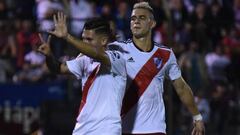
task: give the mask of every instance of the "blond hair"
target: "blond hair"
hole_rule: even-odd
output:
[[[153,14],[153,10],[151,6],[150,6],[148,2],[141,2],[134,4],[133,10],[134,9],[145,9],[149,11]]]

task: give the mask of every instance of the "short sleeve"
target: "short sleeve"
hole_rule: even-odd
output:
[[[113,72],[114,73],[122,76],[126,76],[126,63],[121,52],[117,51],[106,51],[107,54],[110,60],[111,64],[111,72]]]
[[[86,60],[85,58],[87,57],[78,57],[74,59],[69,61],[66,61],[67,66],[70,72],[74,74],[77,78],[77,79],[81,79],[83,76],[86,64]]]
[[[178,64],[175,56],[172,50],[171,51],[170,57],[169,59],[167,69],[167,73],[168,77],[172,80],[175,80],[181,77],[181,71]]]

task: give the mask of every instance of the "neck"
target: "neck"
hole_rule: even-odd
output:
[[[136,46],[140,49],[145,52],[150,51],[151,51],[153,44],[152,46],[151,34],[148,34],[148,35],[144,37],[138,38],[134,36],[133,35],[133,40]]]

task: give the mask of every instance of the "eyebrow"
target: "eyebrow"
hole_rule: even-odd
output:
[[[138,18],[143,17],[147,18],[147,16],[145,15],[134,15],[129,18],[132,18],[137,17]]]

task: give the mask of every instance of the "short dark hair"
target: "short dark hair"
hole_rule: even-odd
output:
[[[94,30],[96,34],[102,34],[110,37],[112,34],[109,22],[107,20],[100,18],[93,18],[91,19],[90,19],[85,23],[84,28],[86,30]]]

